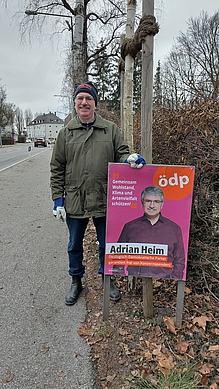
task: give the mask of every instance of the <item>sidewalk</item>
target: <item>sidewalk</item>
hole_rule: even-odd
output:
[[[82,326],[86,315],[85,291],[82,292],[77,303],[71,307],[67,307],[64,302],[64,298],[70,286],[71,279],[68,273],[68,262],[67,251],[68,233],[66,225],[55,220],[52,214],[53,203],[51,199],[49,183],[49,166],[52,150],[48,148],[40,154],[0,173],[0,196],[1,200],[0,217],[0,302],[1,306],[0,321],[0,386],[9,389],[42,389],[46,388],[59,389],[95,389],[95,374],[89,354],[90,348],[78,334],[78,328]]]

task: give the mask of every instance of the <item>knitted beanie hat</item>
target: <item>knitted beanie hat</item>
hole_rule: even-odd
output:
[[[82,92],[85,92],[89,94],[93,97],[95,102],[95,106],[97,106],[98,94],[98,92],[96,88],[92,82],[88,81],[78,86],[75,92],[74,97],[75,99],[77,95]]]

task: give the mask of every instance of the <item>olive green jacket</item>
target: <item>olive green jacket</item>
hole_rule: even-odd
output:
[[[96,114],[96,120],[93,126],[87,130],[81,124],[77,116],[70,121],[67,126],[60,130],[54,147],[50,165],[51,169],[51,177],[50,181],[53,200],[61,197],[65,197],[65,207],[67,216],[76,218],[95,217],[106,216],[107,197],[108,163],[113,162],[123,163],[130,154],[128,146],[124,142],[120,131],[114,123],[104,119],[100,116]]]

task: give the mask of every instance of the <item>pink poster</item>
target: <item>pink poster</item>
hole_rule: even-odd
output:
[[[180,280],[186,280],[186,273],[191,209],[194,178],[194,167],[187,166],[147,165],[139,169],[135,169],[125,164],[113,164],[109,164],[108,185],[107,224],[106,241],[105,274],[112,275],[127,275],[155,278],[166,278]]]

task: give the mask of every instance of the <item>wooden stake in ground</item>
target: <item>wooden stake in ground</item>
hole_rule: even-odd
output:
[[[124,132],[124,139],[128,145],[131,153],[135,152],[134,151],[133,132],[133,81],[134,63],[134,59],[132,55],[128,53],[125,58],[124,86],[123,97],[123,110]],[[127,0],[127,11],[126,34],[126,38],[133,38],[134,34],[134,29],[136,9],[136,0]],[[127,289],[132,291],[135,287],[136,283],[136,279],[132,276],[128,276],[128,282]]]
[[[146,36],[145,40],[142,44],[142,78],[141,101],[141,154],[146,160],[148,164],[152,164],[152,118],[153,96],[153,46],[154,36],[151,34]],[[143,306],[144,316],[148,318],[153,317],[153,285],[152,278],[143,278]],[[177,297],[176,316],[175,325],[180,328],[182,321],[182,316],[184,295],[185,281],[178,281]],[[142,5],[142,16],[146,15],[150,15],[154,16],[154,0],[143,0]]]
[[[121,69],[120,76],[120,118],[121,130],[123,138],[124,138],[124,105],[123,107],[124,101],[124,71],[125,70]],[[120,38],[120,46],[122,46],[123,41],[124,43],[125,34],[122,34]]]
[[[128,145],[132,154],[133,152],[133,79],[134,63],[134,59],[129,52],[125,57],[125,63],[124,84],[123,105],[124,113],[123,111],[124,125],[124,139]],[[136,0],[127,0],[127,11],[126,34],[126,38],[133,38],[134,32],[134,28],[136,8]]]
[[[142,44],[142,77],[141,100],[141,154],[146,160],[147,164],[152,164],[152,113],[153,91],[153,47],[154,35],[147,35],[144,42]],[[153,287],[152,278],[143,278],[143,306],[144,316],[148,318],[153,317]],[[142,0],[142,16],[147,15],[154,15],[154,0]]]

